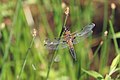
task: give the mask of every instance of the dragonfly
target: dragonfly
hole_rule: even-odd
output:
[[[47,49],[52,50],[60,49],[67,48],[68,46],[71,55],[74,60],[77,61],[76,56],[76,54],[74,48],[74,44],[78,44],[78,43],[86,38],[93,33],[92,29],[94,28],[95,24],[93,23],[90,24],[85,26],[82,30],[71,33],[69,29],[65,27],[63,34],[64,35],[60,38],[56,38],[52,40],[48,39],[47,38],[44,42],[44,46],[45,45]]]

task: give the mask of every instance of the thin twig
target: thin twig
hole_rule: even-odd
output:
[[[62,27],[61,33],[60,33],[58,41],[59,40],[60,42],[60,39],[63,33],[65,28],[67,28],[65,26],[68,18],[69,12],[69,7],[67,7],[65,11],[65,18],[64,23]],[[46,79],[47,80],[49,76],[51,66],[52,66],[54,59],[57,54],[56,55],[56,50],[55,50],[51,60],[49,63],[48,68]],[[58,45],[55,47],[58,47],[59,43]]]
[[[21,75],[25,66],[27,59],[28,53],[29,55],[30,50],[32,47],[34,41],[36,37],[36,31],[37,30],[33,29],[33,37],[30,43],[30,45],[26,52],[26,57],[25,55],[24,61],[22,65],[22,67],[20,71],[18,76],[17,77],[18,80],[20,80]]]

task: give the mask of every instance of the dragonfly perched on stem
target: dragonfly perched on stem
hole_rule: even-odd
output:
[[[71,33],[69,29],[65,27],[64,32],[62,33],[64,33],[62,37],[60,38],[61,39],[57,38],[53,40],[46,39],[44,42],[44,44],[46,47],[46,48],[51,50],[62,49],[68,47],[69,47],[69,50],[72,57],[76,62],[77,58],[76,60],[76,54],[74,48],[74,46],[73,45],[78,43],[82,40],[86,38],[91,34],[92,34],[93,31],[91,30],[94,28],[95,24],[93,23],[90,24],[84,27],[82,31],[79,31]]]

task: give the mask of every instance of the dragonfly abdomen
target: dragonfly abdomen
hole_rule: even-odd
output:
[[[72,57],[75,61],[77,61],[76,56],[76,54],[74,48],[70,48],[69,50]]]

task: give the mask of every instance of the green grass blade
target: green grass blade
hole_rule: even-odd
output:
[[[88,71],[84,69],[82,69],[82,71],[91,76],[95,78],[95,79],[102,80],[103,78],[103,76],[97,72],[95,71],[90,70],[92,71]]]
[[[120,54],[117,41],[115,37],[114,38],[115,33],[113,27],[112,21],[110,19],[109,21],[110,29],[113,36],[114,46],[115,44],[115,49],[117,54]]]
[[[115,60],[112,61],[111,67],[110,65],[110,70],[109,75],[112,75],[117,67],[118,65],[119,63],[120,65],[120,54],[116,56],[117,57],[113,59]]]

